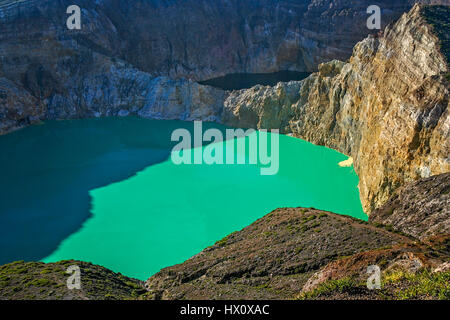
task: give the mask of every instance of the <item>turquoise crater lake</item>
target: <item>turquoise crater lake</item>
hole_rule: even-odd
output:
[[[264,176],[260,174],[260,165],[174,165],[169,154],[176,143],[169,140],[174,129],[183,128],[193,131],[193,124],[189,122],[153,120],[130,118],[105,118],[64,121],[49,121],[42,125],[29,127],[0,137],[0,264],[18,260],[39,260],[50,262],[66,259],[84,260],[101,265],[126,275],[144,280],[164,267],[182,262],[234,231],[239,230],[278,207],[313,207],[368,220],[361,207],[357,186],[358,178],[352,167],[340,167],[338,163],[348,158],[333,150],[284,135],[279,135],[279,170],[276,175]],[[205,122],[202,129],[217,128],[223,131],[226,127]],[[249,158],[248,152],[237,156]],[[226,153],[226,144],[222,143]]]

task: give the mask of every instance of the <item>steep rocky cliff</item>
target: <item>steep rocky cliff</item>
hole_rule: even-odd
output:
[[[9,39],[13,36],[19,36],[15,45],[27,47],[23,40],[49,40],[48,36],[54,36],[53,40],[64,47],[67,41],[74,41],[99,53],[123,59],[143,71],[159,75],[203,79],[234,72],[268,72],[282,70],[314,71],[319,63],[336,58],[345,59],[349,57],[353,46],[371,31],[366,28],[367,6],[378,5],[382,8],[382,27],[397,18],[417,1],[407,0],[394,2],[385,0],[372,1],[330,0],[286,0],[282,1],[268,0],[176,0],[172,1],[154,0],[104,0],[98,1],[74,0],[4,0],[0,2],[2,40]],[[66,8],[74,3],[82,8],[82,31],[70,31],[65,28]],[[446,0],[421,0],[422,3],[442,3]]]
[[[222,110],[217,110],[217,103],[223,94],[182,79],[202,80],[236,72],[271,72],[281,70],[315,71],[318,64],[336,58],[345,59],[350,56],[353,45],[372,31],[366,28],[367,6],[377,3],[382,9],[382,26],[394,20],[411,7],[415,0],[394,2],[386,0],[371,1],[331,0],[289,0],[285,1],[263,0],[182,0],[167,1],[157,0],[103,0],[99,1],[81,0],[1,0],[0,5],[0,135],[38,120],[133,114],[147,117],[213,120],[219,118]],[[68,30],[66,26],[66,8],[74,3],[82,7],[81,30]],[[449,3],[449,0],[419,0],[424,3]]]
[[[450,234],[450,173],[446,173],[419,180],[419,181],[407,184],[398,189],[390,199],[380,208],[375,210],[370,216],[370,222],[391,226],[394,229],[415,237],[421,239],[442,234]]]
[[[319,66],[319,71],[301,82],[280,83],[274,87],[257,86],[252,89],[232,92],[225,102],[223,122],[231,125],[264,128],[281,128],[284,133],[291,133],[314,143],[331,147],[353,157],[356,171],[360,179],[359,189],[365,212],[369,213],[386,201],[395,189],[407,182],[450,171],[449,153],[450,149],[450,134],[448,61],[445,54],[448,50],[448,41],[437,35],[450,35],[449,22],[450,10],[448,6],[416,6],[412,10],[386,29],[383,36],[372,36],[358,43],[349,62],[332,61]]]
[[[2,1],[0,10],[0,134],[45,119],[61,119],[87,117],[136,115],[157,119],[210,120],[240,127],[277,128],[312,142],[330,147],[352,156],[360,179],[360,193],[365,211],[369,213],[387,200],[394,190],[406,182],[449,171],[448,66],[448,7],[416,7],[385,31],[384,36],[371,36],[357,44],[348,62],[334,61],[318,65],[319,72],[300,82],[281,83],[274,87],[257,86],[247,90],[227,92],[181,78],[177,79],[156,75],[189,76],[182,72],[177,74],[169,62],[167,71],[137,60],[129,46],[134,43],[146,62],[154,61],[154,51],[143,48],[152,54],[146,55],[138,47],[147,43],[142,34],[130,35],[129,27],[119,15],[129,15],[131,25],[150,15],[174,15],[187,3],[170,5],[157,2],[135,1],[128,4],[120,1],[80,2],[83,9],[83,28],[79,32],[65,29],[65,8],[68,2],[42,1]],[[251,1],[244,1],[239,6],[249,5],[254,10],[233,8],[234,2],[226,4],[216,1],[202,7],[193,4],[192,15],[212,13],[209,6],[225,6],[224,16],[238,12],[241,19],[267,8]],[[306,7],[294,5],[305,1],[292,1],[279,5],[306,9],[305,18],[315,12],[324,18],[333,13],[334,21],[345,1],[312,2]],[[192,66],[193,78],[201,78],[205,70],[216,70],[208,76],[235,71],[270,71],[279,67],[263,67],[264,63],[255,63],[260,69],[234,65],[215,57],[222,71],[210,67]],[[266,43],[278,43],[274,32],[267,30]],[[201,56],[201,52],[184,50],[185,56]],[[197,19],[183,21],[194,31]],[[257,61],[266,60],[258,54],[247,53]],[[180,33],[171,33],[169,39],[178,39]],[[301,23],[313,24],[314,18]],[[281,22],[277,28],[289,28]],[[214,45],[206,41],[214,54]],[[311,63],[314,67],[323,57]],[[173,45],[172,54],[179,52]],[[322,13],[327,2],[327,14]],[[186,28],[172,26],[178,31]],[[319,52],[328,52],[325,47]],[[141,8],[141,15],[135,11]],[[265,42],[258,42],[262,48]],[[298,66],[292,69],[304,70]],[[203,62],[213,60],[198,59]]]

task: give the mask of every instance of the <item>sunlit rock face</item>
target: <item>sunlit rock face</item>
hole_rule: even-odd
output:
[[[179,82],[152,78],[163,77],[179,79],[203,80],[237,72],[254,73],[272,72],[281,70],[316,71],[318,64],[333,59],[348,59],[355,43],[372,31],[366,28],[366,9],[373,1],[330,0],[326,1],[308,0],[277,1],[273,0],[179,0],[168,1],[156,0],[59,0],[2,0],[0,4],[0,77],[5,79],[2,83],[0,106],[0,133],[5,133],[41,119],[136,114],[148,117],[190,119],[198,118],[213,119],[218,117],[215,94],[221,94],[185,81]],[[414,0],[403,1],[399,4],[385,0],[376,2],[382,7],[382,26],[394,20],[411,7]],[[81,6],[81,30],[70,30],[66,27],[67,7],[74,4]],[[184,109],[179,104],[199,102],[199,111],[191,111],[193,104]],[[437,0],[431,2],[448,2],[448,0]],[[213,103],[204,107],[203,102]],[[165,107],[161,104],[170,100]]]
[[[241,124],[262,128],[277,128],[312,142],[333,148],[353,157],[356,170],[360,179],[359,189],[364,209],[368,213],[385,202],[395,189],[406,182],[450,171],[449,157],[450,145],[450,132],[448,67],[445,55],[447,48],[441,44],[433,26],[426,22],[424,10],[416,6],[394,25],[386,29],[383,37],[369,37],[357,44],[348,63],[333,61],[319,66],[319,71],[303,81],[280,84],[274,87],[255,87],[251,89],[233,92],[225,102],[223,122],[237,126]]]
[[[0,133],[6,133],[40,120],[129,115],[161,119],[210,120],[241,127],[277,128],[312,142],[329,146],[353,157],[356,170],[360,178],[360,192],[365,211],[369,213],[388,199],[394,190],[405,182],[449,171],[448,154],[449,136],[447,64],[436,35],[417,7],[387,29],[383,36],[369,37],[358,43],[351,54],[351,46],[368,34],[366,25],[368,1],[221,1],[122,1],[118,0],[84,1],[61,0],[23,1],[0,1]],[[301,71],[319,70],[301,82],[280,83],[273,87],[256,86],[251,89],[229,92],[200,85],[194,81],[234,72],[269,72],[287,69]],[[390,1],[381,1],[383,25],[388,23],[410,7],[414,1],[404,1],[402,5],[392,5]],[[74,2],[82,7],[82,30],[66,29],[66,8]],[[450,4],[448,0],[442,0],[429,2]],[[333,59],[347,59],[346,63]]]

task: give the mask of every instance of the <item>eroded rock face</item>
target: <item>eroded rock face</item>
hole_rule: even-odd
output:
[[[404,15],[395,25],[388,27],[383,37],[370,37],[358,43],[348,63],[333,61],[319,66],[319,71],[303,81],[280,84],[274,87],[257,87],[232,93],[225,102],[223,119],[225,123],[237,126],[254,126],[267,129],[278,128],[314,143],[327,146],[353,157],[356,171],[360,179],[359,189],[364,210],[369,213],[384,203],[397,188],[407,182],[450,171],[449,153],[450,149],[449,84],[447,76],[449,69],[440,42],[433,31],[433,27],[425,21],[423,9],[416,5],[409,13]],[[448,12],[448,7],[442,7]]]
[[[370,216],[370,221],[372,222],[390,226],[394,229],[410,235],[420,239],[441,234],[450,234],[450,172],[420,180],[416,182],[407,184],[397,190],[391,198],[380,208],[374,211]]]
[[[304,0],[275,1],[233,0],[177,0],[168,2],[160,0],[103,0],[99,1],[81,0],[27,0],[21,1],[5,0],[0,2],[0,75],[11,82],[20,96],[0,101],[0,134],[19,128],[37,119],[84,117],[133,114],[164,119],[217,119],[216,102],[224,93],[214,92],[210,89],[197,86],[182,79],[203,80],[236,72],[272,72],[281,70],[314,71],[319,63],[335,58],[347,59],[354,44],[371,32],[366,26],[367,8],[372,1],[330,0],[326,1]],[[402,1],[401,5],[385,0],[379,2],[382,8],[382,26],[397,18],[413,4],[414,0]],[[68,30],[66,26],[66,8],[74,3],[82,7],[82,30]],[[158,76],[182,80],[172,82],[165,78],[155,80]],[[432,0],[439,3],[449,0]]]
[[[65,89],[65,94],[56,94],[47,99],[47,105],[46,118],[55,119],[112,116],[127,116],[131,115],[155,119],[169,119],[218,121],[222,112],[225,92],[208,86],[203,86],[191,80],[182,79],[176,80],[165,77],[153,77],[146,73],[126,65],[107,64],[100,70],[81,80],[81,84],[77,81],[70,82]]]
[[[165,76],[193,78],[197,80],[215,77],[234,72],[271,72],[281,70],[314,71],[319,63],[335,58],[344,59],[349,57],[354,44],[370,32],[366,26],[367,15],[366,8],[374,3],[368,0],[359,1],[341,0],[289,0],[285,1],[267,0],[177,0],[173,1],[153,0],[105,0],[99,1],[79,0],[75,1],[35,0],[18,1],[8,0],[0,3],[1,21],[11,24],[9,28],[24,27],[27,32],[19,36],[32,38],[41,35],[40,40],[44,40],[44,35],[55,34],[60,44],[63,37],[72,35],[71,39],[100,53],[123,59],[143,71]],[[417,1],[407,0],[396,3],[386,0],[376,1],[382,9],[382,27],[397,18]],[[72,4],[76,4],[83,8],[82,32],[71,32],[65,29],[66,8]],[[442,3],[446,0],[421,0],[422,3]]]
[[[360,10],[365,2],[352,3],[352,10],[346,9],[347,1],[264,1],[264,7],[259,1],[175,1],[169,4],[164,2],[106,0],[97,2],[78,1],[83,10],[83,26],[81,31],[68,30],[65,26],[67,15],[64,11],[72,1],[30,1],[3,1],[0,7],[0,75],[2,79],[0,105],[0,133],[5,133],[39,120],[108,116],[137,115],[150,118],[218,121],[238,127],[277,128],[312,142],[328,146],[353,157],[356,170],[360,178],[360,195],[365,210],[368,214],[386,201],[395,189],[407,182],[449,171],[448,159],[450,123],[448,115],[448,67],[437,37],[417,6],[386,31],[384,37],[370,37],[357,44],[348,63],[335,60],[318,66],[319,71],[301,82],[282,83],[272,88],[259,86],[248,90],[225,92],[178,77],[199,79],[235,72],[266,72],[280,69],[311,70],[321,61],[341,55],[334,51],[332,37],[336,38],[336,48],[343,48],[365,32],[351,24],[365,25]],[[285,35],[303,38],[290,48],[285,42]],[[287,47],[303,57],[294,59],[284,51]],[[406,8],[401,6],[391,12],[392,16]],[[388,22],[390,15],[385,12],[382,20]]]
[[[31,123],[38,121],[43,111],[43,107],[37,99],[24,89],[6,78],[0,77],[0,132],[7,132],[16,128],[19,126],[25,126]]]

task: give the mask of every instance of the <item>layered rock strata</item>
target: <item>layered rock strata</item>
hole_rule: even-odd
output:
[[[384,203],[400,185],[426,177],[450,171],[450,135],[448,63],[444,53],[447,49],[436,35],[435,28],[443,28],[450,34],[449,25],[446,21],[450,7],[425,7],[415,6],[410,12],[402,16],[399,21],[385,30],[384,36],[367,38],[356,45],[353,54],[348,63],[334,61],[319,65],[319,71],[301,82],[280,83],[274,87],[257,86],[247,90],[232,92],[226,100],[222,121],[228,125],[270,129],[279,128],[285,133],[292,133],[296,136],[317,144],[328,146],[352,157],[360,180],[359,189],[364,209],[368,214]],[[429,11],[439,10],[443,12],[442,25],[432,25],[426,21]]]
[[[396,230],[420,239],[424,239],[431,236],[436,236],[442,234],[450,234],[450,173],[446,173],[419,180],[419,181],[407,184],[398,189],[390,199],[380,208],[371,213],[369,219],[371,222],[389,226]]]
[[[73,0],[2,0],[0,6],[0,135],[40,120],[133,114],[149,117],[215,120],[221,114],[216,110],[216,102],[223,94],[196,85],[185,80],[176,81],[171,79],[203,80],[237,72],[272,72],[282,70],[315,71],[319,63],[336,58],[345,59],[349,57],[354,44],[372,31],[366,28],[367,8],[373,2],[338,0],[241,1],[207,0],[171,1]],[[384,0],[376,2],[382,9],[382,26],[396,19],[416,1],[410,0],[397,4]],[[66,8],[74,3],[82,7],[81,30],[69,30],[66,26]],[[421,0],[422,3],[445,3],[449,0]],[[181,107],[182,103],[193,103],[186,108]],[[209,111],[188,111],[195,108]]]

